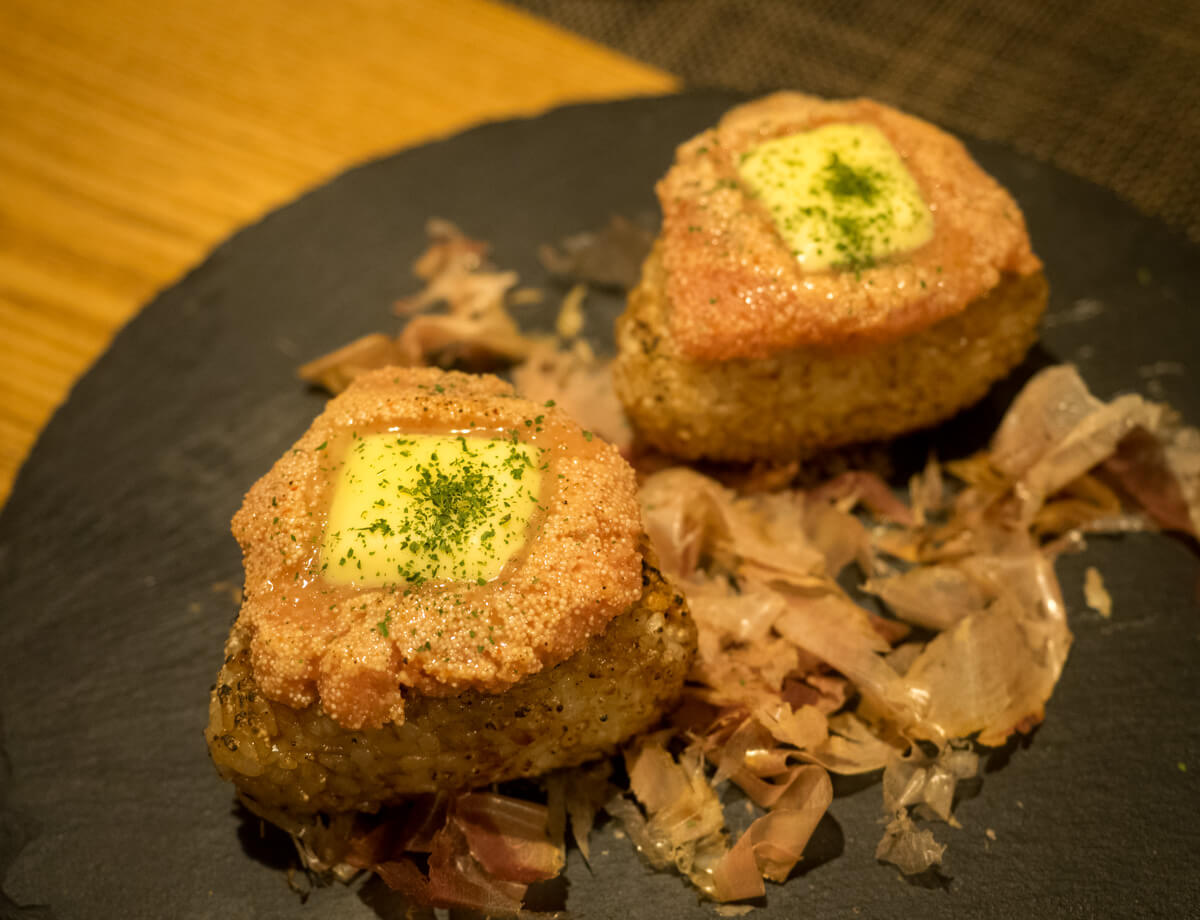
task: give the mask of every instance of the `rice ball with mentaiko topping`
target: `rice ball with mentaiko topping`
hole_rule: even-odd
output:
[[[651,725],[678,693],[693,653],[696,636],[681,599],[659,575],[645,545],[633,473],[614,448],[580,428],[556,408],[519,399],[501,379],[433,370],[389,368],[364,375],[331,402],[296,445],[250,490],[232,525],[246,562],[244,601],[212,696],[207,741],[219,771],[259,805],[298,812],[367,810],[416,792],[452,791],[572,765],[611,751],[625,738]]]
[[[736,461],[793,459],[817,449],[892,436],[938,422],[980,398],[990,385],[1018,363],[1032,344],[1048,295],[1039,260],[1033,255],[1021,212],[1008,193],[976,165],[959,142],[932,125],[869,100],[828,101],[796,93],[779,93],[730,110],[715,127],[680,145],[674,165],[656,187],[663,211],[663,228],[619,323],[615,386],[639,436],[651,445],[681,457]]]

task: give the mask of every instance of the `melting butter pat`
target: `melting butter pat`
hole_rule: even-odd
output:
[[[918,248],[933,236],[933,219],[917,184],[882,131],[867,124],[835,124],[769,141],[743,154],[738,169],[745,187],[765,206],[781,236],[805,269],[815,271],[831,268],[857,271],[873,266],[879,259]]]
[[[525,543],[528,522],[536,509],[541,477],[540,449],[513,441],[484,438],[388,433],[353,439],[335,487],[322,549],[322,573],[335,583],[369,586],[433,581],[484,582],[496,577],[508,559]]]

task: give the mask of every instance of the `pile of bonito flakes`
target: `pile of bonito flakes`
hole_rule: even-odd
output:
[[[517,913],[528,884],[559,872],[567,826],[586,858],[592,826],[602,811],[615,820],[654,867],[676,869],[711,898],[721,903],[756,898],[791,873],[834,794],[829,774],[880,773],[886,826],[875,855],[910,874],[929,870],[943,859],[936,823],[954,824],[955,787],[978,774],[980,752],[1039,725],[1073,642],[1055,566],[1058,556],[1083,549],[1088,536],[1153,529],[1200,533],[1200,435],[1167,407],[1131,394],[1101,402],[1071,366],[1052,366],[1035,375],[1016,397],[985,452],[946,463],[931,456],[902,496],[876,473],[849,468],[810,488],[797,488],[799,464],[713,475],[638,454],[608,381],[607,367],[581,338],[586,287],[576,284],[562,303],[554,335],[526,336],[512,314],[543,297],[486,263],[487,246],[433,220],[430,246],[414,267],[425,289],[396,306],[409,320],[398,336],[370,335],[300,369],[302,377],[335,392],[364,370],[391,364],[511,365],[518,391],[536,401],[553,399],[582,424],[619,445],[639,469],[645,524],[663,570],[684,593],[699,630],[699,651],[682,702],[661,729],[628,743],[621,764],[601,763],[544,777],[545,805],[484,792],[424,805],[424,830],[380,851],[378,829],[363,834],[342,872],[366,867],[423,903]],[[620,220],[597,238],[581,238],[543,254],[549,267],[566,273],[608,246],[618,254],[601,262],[602,281],[618,282],[637,267],[638,230]],[[739,836],[729,833],[721,791],[732,783],[753,803],[755,818]],[[1089,567],[1083,588],[1087,603],[1106,617],[1112,608],[1099,571]],[[397,853],[431,853],[424,872],[403,867]],[[310,866],[326,868],[312,839],[297,841]],[[488,833],[470,816],[484,808]]]

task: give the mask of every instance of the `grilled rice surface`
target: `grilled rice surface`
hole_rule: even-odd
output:
[[[414,692],[406,694],[404,723],[356,731],[343,729],[316,704],[299,711],[266,698],[256,687],[246,632],[236,626],[227,643],[225,660],[211,694],[206,742],[219,772],[244,794],[264,806],[293,813],[370,811],[413,794],[466,789],[570,766],[613,752],[624,739],[653,725],[678,695],[695,651],[696,631],[682,597],[660,576],[648,547],[643,546],[643,592],[638,602],[570,658],[494,695],[471,690],[455,697],[427,697]]]
[[[683,459],[740,462],[798,459],[818,450],[891,437],[938,423],[983,397],[989,387],[1016,366],[1036,340],[1038,322],[1046,306],[1048,289],[1043,273],[1002,275],[999,284],[958,313],[896,341],[851,349],[813,346],[782,351],[767,358],[702,361],[686,358],[671,336],[660,245],[656,245],[617,325],[618,355],[613,368],[615,388],[641,442]]]

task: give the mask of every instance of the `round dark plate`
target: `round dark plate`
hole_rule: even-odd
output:
[[[390,303],[418,287],[409,266],[424,245],[425,218],[442,215],[494,246],[494,260],[533,284],[548,284],[535,259],[536,244],[602,225],[611,214],[655,214],[653,186],[678,144],[740,99],[729,94],[703,93],[563,108],[534,119],[495,124],[356,168],[235,236],[125,328],[51,421],[26,464],[0,520],[0,753],[0,915],[45,917],[399,917],[402,907],[378,883],[317,889],[305,904],[287,885],[288,843],[234,806],[233,790],[214,775],[203,741],[208,695],[236,609],[226,586],[241,584],[240,556],[227,525],[245,490],[303,431],[325,398],[296,381],[296,365],[368,331],[391,328]],[[1194,916],[1200,904],[1200,635],[1195,544],[1159,535],[1094,540],[1087,553],[1059,563],[1077,642],[1043,724],[1032,739],[990,757],[978,794],[958,805],[962,829],[934,826],[949,849],[942,873],[907,881],[872,857],[879,834],[880,786],[845,783],[798,873],[784,886],[770,886],[761,916]],[[972,143],[973,153],[1021,202],[1053,290],[1041,348],[980,407],[907,444],[954,457],[980,445],[1020,381],[1042,363],[1073,360],[1099,396],[1140,389],[1170,401],[1193,423],[1200,421],[1198,376],[1200,252],[1103,191],[999,147]],[[581,917],[714,917],[678,877],[650,872],[609,826],[594,838],[591,870],[572,852],[564,881],[545,894]],[[1087,564],[1103,571],[1116,606],[1109,621],[1084,606],[1079,586]],[[588,335],[609,348],[617,297],[593,298]],[[550,325],[554,307],[526,314],[533,325]]]

